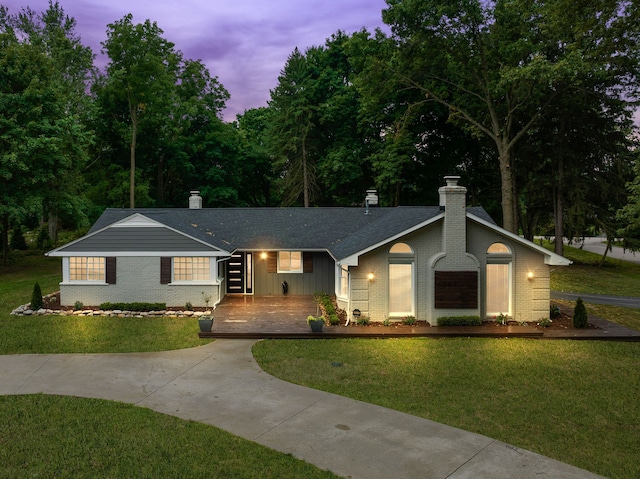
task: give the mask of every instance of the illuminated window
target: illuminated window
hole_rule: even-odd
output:
[[[389,263],[388,267],[389,279],[389,316],[403,316],[415,314],[414,294],[414,265],[415,261],[413,248],[408,244],[400,242],[393,245],[389,250]]]
[[[105,281],[105,257],[69,257],[69,279],[72,281]]]
[[[510,250],[505,244],[501,243],[494,243],[488,248],[487,253],[490,254],[511,254]]]
[[[512,290],[511,286],[512,278],[512,252],[504,243],[493,243],[487,250],[486,281],[486,314],[489,318],[500,314],[511,315],[511,302]]]
[[[278,272],[293,273],[303,273],[302,260],[302,251],[278,251]]]
[[[175,257],[173,260],[173,281],[205,281],[210,279],[210,258],[206,257]]]
[[[408,244],[404,243],[397,243],[390,247],[392,248],[388,251],[393,254],[413,254],[413,250]]]

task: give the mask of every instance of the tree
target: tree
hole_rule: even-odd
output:
[[[0,118],[0,215],[2,223],[3,265],[8,261],[8,230],[12,221],[19,223],[29,215],[42,215],[45,201],[51,210],[60,206],[63,198],[54,194],[69,187],[64,178],[71,177],[84,161],[91,137],[82,120],[82,99],[74,88],[74,81],[83,76],[83,65],[65,68],[60,59],[69,54],[68,62],[87,60],[87,50],[83,48],[73,34],[74,21],[67,18],[57,4],[50,3],[47,13],[39,16],[27,9],[18,15],[9,15],[5,7],[0,7],[0,107],[4,113]]]
[[[283,203],[291,206],[302,194],[304,207],[309,207],[316,190],[315,152],[317,103],[314,98],[314,84],[311,67],[308,59],[296,48],[288,58],[285,66],[278,78],[278,85],[271,93],[269,107],[273,110],[271,118],[272,123],[269,134],[272,150],[283,176]]]
[[[106,69],[107,75],[101,86],[116,104],[123,105],[126,109],[120,120],[126,124],[126,135],[129,145],[130,169],[129,202],[131,208],[135,207],[136,149],[140,124],[144,117],[168,112],[168,104],[173,98],[172,92],[175,82],[177,69],[181,56],[174,49],[174,44],[166,40],[161,36],[163,32],[155,22],[146,21],[142,24],[133,24],[132,14],[128,14],[120,20],[108,25],[107,40],[102,43],[103,51],[110,59]]]
[[[499,0],[487,3],[476,0],[386,0],[389,7],[383,11],[383,20],[391,26],[398,50],[391,64],[392,71],[407,88],[415,89],[422,93],[422,102],[435,102],[448,107],[451,120],[463,124],[472,131],[490,138],[495,145],[501,180],[503,227],[517,233],[518,225],[516,174],[518,166],[513,154],[514,148],[530,129],[545,116],[556,98],[580,87],[585,79],[598,78],[603,92],[620,99],[624,94],[633,96],[638,88],[633,82],[638,64],[638,4],[622,0],[551,0],[540,2],[525,0]]]
[[[635,251],[640,250],[640,157],[636,149],[634,170],[635,178],[626,184],[628,192],[628,203],[618,210],[616,216],[622,225],[617,232],[619,236],[623,238],[625,247]]]

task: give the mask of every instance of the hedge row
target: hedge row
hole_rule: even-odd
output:
[[[113,303],[108,302],[100,304],[100,309],[105,310],[116,310],[131,311],[142,312],[157,311],[166,310],[166,303],[148,303],[144,302],[122,303]]]
[[[438,326],[479,326],[483,323],[479,316],[446,316],[438,318],[437,323]]]

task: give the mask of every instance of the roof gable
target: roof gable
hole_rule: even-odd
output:
[[[572,261],[562,256],[548,250],[520,236],[510,232],[480,217],[468,212],[466,217],[486,227],[495,231],[501,235],[505,236],[518,243],[543,255],[545,264],[559,266],[566,266],[571,265]]]
[[[77,240],[47,253],[50,256],[102,256],[106,255],[123,256],[196,255],[210,256],[227,255],[228,251],[223,251],[213,247],[205,242],[192,238],[161,223],[137,213],[96,230]]]

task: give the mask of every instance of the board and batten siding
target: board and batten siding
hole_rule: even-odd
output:
[[[259,252],[254,253],[254,287],[253,294],[258,295],[282,295],[282,282],[288,282],[288,295],[312,295],[316,292],[324,292],[333,295],[335,288],[335,261],[325,252],[304,252],[304,273],[278,273],[274,266],[277,260],[277,251],[269,251],[266,258],[262,258]]]

